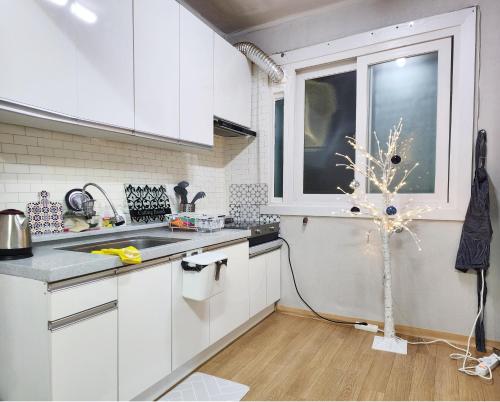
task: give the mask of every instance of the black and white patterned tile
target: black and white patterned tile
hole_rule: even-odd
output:
[[[260,223],[262,224],[275,223],[279,223],[280,221],[280,215],[270,214],[261,214],[260,217]]]
[[[229,215],[233,217],[235,221],[243,223],[255,222],[268,223],[275,223],[280,221],[280,215],[262,214],[260,212],[261,207],[268,204],[268,185],[265,183],[255,183],[253,184],[231,184],[229,188]]]

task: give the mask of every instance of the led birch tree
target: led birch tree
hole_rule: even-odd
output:
[[[422,214],[431,210],[430,206],[410,207],[411,200],[402,208],[398,210],[395,205],[395,199],[399,192],[407,183],[408,178],[420,163],[416,163],[410,168],[402,168],[400,163],[408,152],[410,140],[406,142],[401,141],[401,135],[403,124],[401,118],[397,125],[390,131],[385,149],[381,145],[375,131],[373,134],[377,148],[374,156],[368,150],[358,144],[354,138],[346,136],[348,144],[354,148],[361,161],[354,162],[349,156],[341,154],[335,154],[345,159],[345,163],[336,164],[366,178],[369,185],[379,190],[383,200],[382,207],[373,202],[364,194],[358,194],[359,183],[355,180],[349,185],[353,192],[347,192],[340,188],[338,189],[350,197],[354,206],[350,211],[351,215],[370,217],[376,224],[381,236],[382,252],[384,267],[384,340],[389,347],[377,347],[378,349],[391,350],[390,344],[397,343],[393,312],[392,282],[390,237],[393,233],[408,232],[416,243],[420,251],[420,241],[417,236],[409,227],[413,219],[420,218]],[[403,351],[397,353],[406,353],[406,343]]]

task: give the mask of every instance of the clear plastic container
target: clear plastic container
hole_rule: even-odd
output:
[[[203,232],[212,232],[217,231],[223,229],[224,225],[225,216],[209,215],[201,215],[196,218],[196,222],[195,224],[198,229],[198,231]]]
[[[225,216],[223,215],[212,215],[192,213],[181,213],[177,214],[172,214],[170,217],[170,226],[172,230],[176,229],[181,230],[195,230],[201,232],[212,232],[221,230],[224,228]],[[173,225],[174,220],[179,223],[181,221],[186,224],[182,226],[176,225],[178,226]]]

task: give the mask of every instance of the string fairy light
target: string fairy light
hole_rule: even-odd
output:
[[[347,137],[347,143],[368,163],[360,162],[355,162],[347,155],[336,153],[336,155],[345,159],[347,163],[338,163],[337,166],[342,166],[363,176],[381,192],[384,202],[383,210],[373,202],[369,200],[366,194],[359,194],[358,186],[351,185],[352,192],[348,192],[338,186],[337,189],[350,197],[353,204],[360,208],[359,213],[346,210],[341,211],[354,216],[360,216],[372,218],[379,229],[386,231],[389,235],[403,231],[408,231],[420,251],[420,240],[416,233],[410,229],[409,224],[416,218],[421,218],[422,214],[432,211],[429,205],[415,207],[411,206],[412,199],[409,200],[401,210],[392,215],[387,213],[387,209],[391,207],[400,190],[407,185],[409,177],[419,165],[417,161],[412,167],[403,169],[401,178],[396,180],[397,174],[400,173],[399,162],[407,156],[413,138],[409,139],[405,142],[400,139],[403,127],[402,117],[396,125],[390,131],[385,151],[382,147],[376,132],[373,133],[376,145],[376,158],[364,147],[358,144],[355,138]]]
[[[395,233],[408,232],[415,243],[419,251],[421,250],[420,241],[417,235],[410,227],[411,222],[433,209],[428,205],[412,207],[412,198],[402,207],[398,209],[393,205],[396,197],[407,184],[409,178],[419,166],[418,161],[409,168],[400,165],[401,160],[409,160],[408,156],[411,147],[412,139],[402,140],[403,118],[390,130],[385,147],[382,146],[375,131],[373,134],[376,146],[376,151],[372,153],[357,142],[355,138],[347,137],[347,142],[361,158],[354,162],[350,156],[339,153],[335,153],[346,161],[337,165],[353,172],[359,176],[365,177],[368,184],[379,190],[382,196],[383,204],[382,208],[368,198],[366,192],[361,192],[359,183],[354,179],[349,186],[352,191],[347,191],[339,187],[337,189],[350,197],[353,206],[350,211],[344,210],[342,212],[357,216],[371,218],[375,224],[381,236],[382,242],[382,252],[384,259],[384,301],[385,311],[384,338],[397,342],[394,325],[393,312],[391,275],[390,236]]]

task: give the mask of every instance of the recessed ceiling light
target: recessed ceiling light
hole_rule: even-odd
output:
[[[406,63],[406,58],[399,58],[395,60],[397,61],[396,62],[397,66],[402,67],[404,67]]]
[[[71,4],[70,11],[78,18],[87,23],[91,24],[96,22],[97,20],[97,16],[94,12],[77,2],[75,2]]]
[[[54,4],[59,6],[64,7],[68,2],[68,0],[47,0]]]

